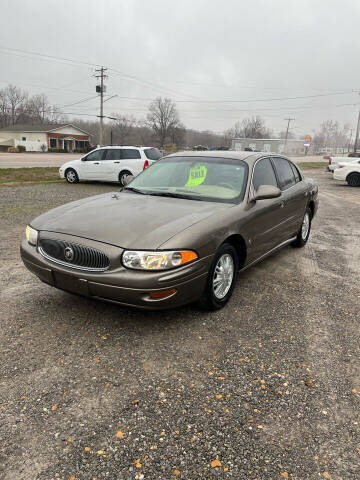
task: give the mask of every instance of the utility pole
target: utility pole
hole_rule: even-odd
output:
[[[348,145],[348,153],[350,152],[351,144],[352,136],[352,132],[353,134],[354,129],[350,129],[350,133]]]
[[[104,86],[104,79],[108,77],[105,74],[105,70],[106,72],[107,68],[101,67],[100,69],[96,69],[97,75],[95,75],[96,78],[100,78],[100,85],[97,85],[96,88],[97,93],[100,93],[100,115],[98,116],[100,120],[99,127],[99,145],[102,146],[103,144],[103,120],[104,116],[103,113],[104,93],[106,90],[106,86]]]
[[[357,151],[359,137],[360,121],[360,110],[359,108],[358,119],[357,126],[356,130],[354,146],[354,153],[358,152]]]
[[[288,118],[283,119],[286,120],[288,122],[287,125],[285,140],[284,147],[284,154],[286,154],[287,147],[287,143],[289,130],[289,126],[291,121],[295,120],[295,118],[288,117]]]

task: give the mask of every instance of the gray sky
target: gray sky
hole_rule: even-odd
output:
[[[285,128],[285,116],[295,117],[293,132],[297,135],[312,132],[323,120],[332,119],[355,126],[360,96],[351,90],[360,89],[360,36],[359,32],[360,0],[99,0],[2,0],[2,13],[0,19],[0,46],[52,55],[110,67],[107,85],[109,95],[119,95],[105,103],[105,113],[115,112],[132,114],[138,118],[145,117],[149,99],[159,95],[182,101],[177,104],[182,122],[189,128],[221,131],[232,126],[234,122],[252,114],[261,114],[276,133]],[[67,105],[95,95],[94,67],[57,61],[0,48],[0,88],[10,82],[33,93],[45,92],[54,104]],[[77,105],[64,107],[63,111],[97,114],[98,98]],[[329,94],[337,95],[288,100],[260,101],[255,100]],[[143,100],[128,100],[119,97],[135,97]],[[237,103],[221,102],[225,100],[242,100]]]

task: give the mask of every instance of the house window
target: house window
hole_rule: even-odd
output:
[[[21,139],[22,141],[26,141],[26,137],[22,137]]]
[[[53,138],[50,138],[50,148],[57,148],[57,140]]]

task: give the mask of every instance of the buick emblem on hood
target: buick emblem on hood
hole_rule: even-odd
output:
[[[66,247],[64,250],[64,256],[67,261],[72,261],[74,257],[74,252],[72,248],[70,247]]]

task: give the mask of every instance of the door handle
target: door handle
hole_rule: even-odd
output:
[[[114,161],[114,164],[119,164],[121,162],[117,161]]]
[[[94,162],[94,165],[99,165],[99,162]]]

